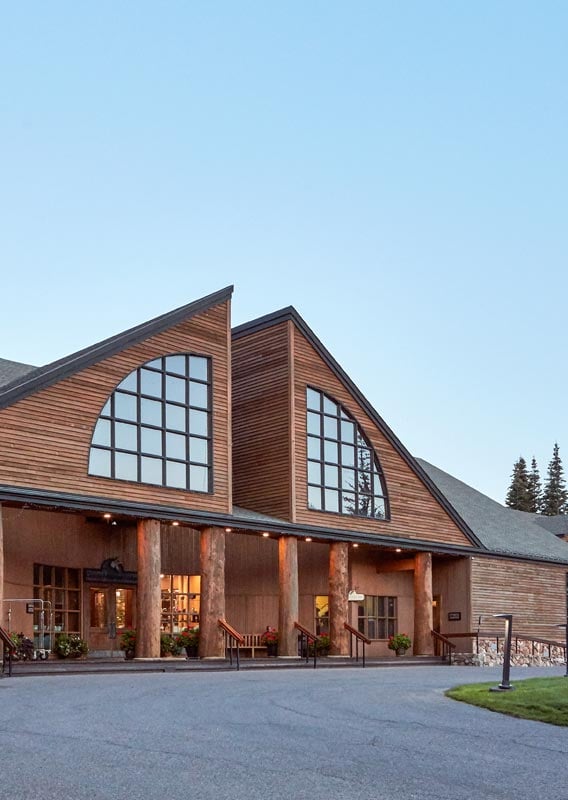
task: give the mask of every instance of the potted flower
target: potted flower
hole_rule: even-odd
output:
[[[125,658],[128,660],[134,659],[135,654],[136,634],[136,630],[126,630],[121,634],[120,647],[121,650],[125,651]]]
[[[188,628],[184,629],[176,638],[176,642],[179,648],[185,649],[188,658],[198,658],[199,638],[200,633],[199,631],[199,627],[195,627],[190,629]]]
[[[412,643],[410,639],[407,635],[403,633],[398,633],[400,634],[393,635],[389,638],[388,645],[388,649],[395,651],[397,656],[404,656],[406,650],[410,648]]]
[[[267,647],[267,656],[276,658],[278,649],[278,631],[272,627],[268,626],[260,638],[261,645]]]
[[[88,653],[88,644],[77,634],[72,634],[60,633],[56,638],[53,650],[59,658],[80,658]]]
[[[318,656],[326,656],[329,654],[330,646],[330,637],[328,633],[324,633],[319,635],[316,642],[310,642],[309,649],[309,655],[312,656],[314,655],[314,645]]]

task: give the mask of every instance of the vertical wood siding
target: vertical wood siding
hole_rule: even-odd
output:
[[[490,617],[496,613],[513,613],[513,633],[527,633],[537,637],[558,640],[564,640],[564,631],[553,626],[566,622],[566,581],[567,567],[503,559],[474,557],[472,561],[472,616],[475,621],[479,615],[483,616],[482,629],[488,631],[503,631],[503,621]]]
[[[230,458],[230,429],[227,413],[229,406],[229,360],[227,333],[229,324],[229,303],[225,302],[193,317],[95,364],[0,411],[0,482],[12,486],[37,488],[79,494],[174,505],[191,509],[226,511],[230,510],[231,463]],[[102,407],[119,382],[136,367],[149,360],[166,354],[189,351],[211,357],[213,372],[213,448],[214,494],[206,494],[88,476],[88,459],[92,431]]]
[[[288,323],[284,322],[268,329],[234,340],[232,352],[233,398],[233,501],[237,505],[288,520],[291,518],[289,384]]]

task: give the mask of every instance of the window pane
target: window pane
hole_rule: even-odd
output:
[[[167,476],[166,481],[167,485],[171,487],[186,489],[187,487],[187,469],[186,465],[181,463],[168,461],[166,464],[166,472]]]
[[[206,412],[190,409],[189,414],[189,433],[207,436],[208,432],[208,416]]]
[[[355,448],[351,446],[343,444],[341,447],[342,459],[343,465],[348,466],[355,466]]]
[[[117,389],[122,389],[128,391],[137,392],[137,371],[134,371],[129,375],[118,385]]]
[[[307,391],[307,408],[315,410],[320,411],[321,404],[320,397],[321,397],[320,393],[308,388]]]
[[[369,618],[367,622],[367,634],[368,638],[374,639],[378,638],[376,634],[377,629],[376,624],[376,619]]]
[[[95,427],[92,443],[110,447],[111,443],[111,425],[110,420],[99,419]]]
[[[323,411],[327,414],[338,415],[338,408],[337,404],[332,401],[324,395],[323,400]]]
[[[376,471],[373,475],[374,493],[378,495],[384,495],[384,492],[380,475]]]
[[[338,419],[326,416],[322,419],[324,419],[324,436],[328,438],[338,439]]]
[[[204,384],[193,382],[190,382],[190,395],[189,402],[191,406],[196,406],[204,409],[208,408],[208,387]]]
[[[137,426],[129,424],[117,422],[115,425],[115,446],[120,449],[130,450],[136,452],[137,450]]]
[[[365,472],[358,472],[358,489],[359,493],[370,494],[372,493],[372,480],[371,473]]]
[[[186,376],[186,357],[182,355],[172,356],[166,357],[165,362],[165,367],[166,371],[175,373],[182,376]]]
[[[321,489],[310,486],[308,488],[308,506],[313,509],[320,510],[322,506]]]
[[[316,414],[312,412],[308,412],[307,417],[307,432],[319,436],[320,434],[320,422],[321,418],[319,414]]]
[[[166,381],[166,400],[182,403],[186,403],[186,381],[180,378],[170,376],[166,376],[165,383]]]
[[[321,486],[321,462],[308,461],[308,482],[317,484]]]
[[[387,639],[387,633],[386,620],[382,619],[378,620],[377,630],[378,634],[377,638],[382,639]]]
[[[326,486],[334,487],[338,487],[339,471],[337,467],[333,466],[325,465],[324,480]]]
[[[344,492],[342,496],[342,509],[343,513],[351,514],[355,514],[356,509],[355,496],[354,494]]]
[[[162,397],[162,374],[158,372],[154,372],[146,369],[140,369],[141,390],[140,388],[142,394],[158,397]]]
[[[141,457],[141,481],[146,483],[162,485],[163,481],[162,470],[162,460],[148,457]]]
[[[190,461],[199,462],[203,464],[209,464],[208,451],[208,440],[193,437],[190,437],[189,442],[190,451],[189,452]]]
[[[393,597],[388,597],[387,600],[388,605],[387,606],[388,612],[388,616],[392,617],[396,616],[396,599]]]
[[[386,508],[384,499],[381,497],[374,497],[374,515],[376,518],[385,519],[386,517]]]
[[[189,469],[190,473],[190,491],[200,491],[204,492],[208,491],[208,469],[205,467],[190,465]]]
[[[115,402],[114,411],[115,417],[135,421],[137,420],[137,396],[125,394],[117,391],[115,394]]]
[[[154,429],[142,427],[141,430],[141,452],[162,456],[162,431]]]
[[[326,489],[325,492],[325,507],[327,511],[334,512],[339,512],[339,494],[337,491]]]
[[[186,437],[178,434],[170,433],[166,433],[166,457],[175,459],[186,460]]]
[[[119,479],[125,480],[138,481],[138,460],[137,455],[117,452],[115,454],[115,477]]]
[[[153,360],[149,362],[148,362],[146,366],[149,367],[153,368],[157,370],[162,370],[163,364],[162,365],[162,360],[161,358],[157,358]]]
[[[107,477],[111,477],[111,452],[92,447],[90,451],[89,462],[89,474],[96,475]]]
[[[79,580],[80,570],[76,569],[67,569],[67,584],[70,589],[79,588]]]
[[[367,449],[363,449],[359,448],[358,453],[358,468],[362,470],[371,470],[371,460],[370,451]]]
[[[308,437],[308,458],[313,459],[321,459],[321,440],[318,438]]]
[[[101,412],[101,416],[111,416],[111,401],[109,398],[105,404],[102,409]]]
[[[189,361],[189,373],[191,378],[206,381],[208,380],[207,359],[202,357],[190,356]]]
[[[342,471],[342,488],[345,490],[355,490],[355,478],[356,472],[352,469],[347,469],[343,468]]]
[[[158,427],[162,425],[162,403],[158,401],[143,398],[140,400],[141,414],[141,422],[148,424],[154,425]]]
[[[324,460],[330,462],[334,463],[338,463],[338,447],[337,443],[325,440],[324,443]]]
[[[354,443],[355,427],[353,422],[342,419],[340,424],[341,432],[341,441],[349,443]]]
[[[176,430],[182,431],[186,431],[186,411],[185,407],[168,404],[165,405],[166,414],[166,427]]]

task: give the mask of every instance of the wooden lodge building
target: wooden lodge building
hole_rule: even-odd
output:
[[[0,359],[0,569],[1,625],[38,637],[40,599],[50,603],[55,631],[80,633],[94,655],[118,653],[120,629],[136,627],[138,658],[158,658],[161,631],[173,633],[200,624],[200,656],[224,657],[224,639],[217,620],[224,618],[239,632],[260,633],[269,625],[279,630],[279,656],[298,656],[296,621],[312,631],[330,633],[332,655],[349,653],[347,622],[372,639],[369,655],[389,655],[387,640],[395,631],[410,634],[415,655],[433,653],[433,628],[449,636],[473,629],[480,614],[491,624],[491,613],[514,612],[517,627],[534,636],[550,637],[553,625],[565,622],[568,545],[531,515],[510,511],[425,462],[413,458],[294,309],[290,307],[230,330],[231,286],[39,369]]]

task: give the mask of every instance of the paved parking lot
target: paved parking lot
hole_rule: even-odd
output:
[[[0,796],[14,800],[33,798],[128,800],[259,798],[309,798],[313,800],[430,800],[489,798],[527,800],[542,796],[568,799],[567,773],[568,729],[505,717],[446,699],[443,690],[459,683],[499,679],[498,669],[409,668],[309,670],[259,672],[84,675],[1,679],[0,684]],[[564,674],[561,668],[548,670],[513,670],[512,680],[530,676]]]

